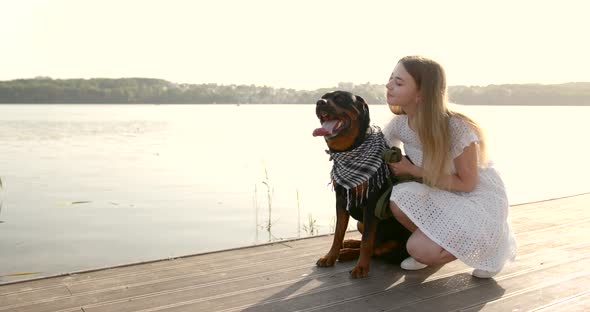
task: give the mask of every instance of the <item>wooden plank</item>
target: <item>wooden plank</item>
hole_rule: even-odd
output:
[[[506,267],[495,279],[480,280],[470,277],[470,268],[458,261],[440,267],[411,272],[402,271],[396,266],[373,260],[370,279],[350,280],[348,273],[355,262],[339,263],[333,268],[315,268],[315,261],[328,250],[333,237],[326,236],[182,258],[169,261],[161,261],[21,283],[0,286],[0,311],[80,311],[83,306],[85,311],[185,311],[208,310],[235,311],[247,310],[258,311],[286,310],[369,311],[384,309],[414,310],[421,308],[440,310],[457,308],[455,301],[463,302],[460,308],[491,309],[495,306],[506,307],[515,303],[528,308],[548,309],[556,304],[573,308],[586,305],[587,295],[575,285],[579,283],[587,284],[590,244],[587,238],[590,233],[590,194],[587,195],[512,207],[510,212],[519,245],[519,253],[516,262]],[[560,281],[573,281],[570,288],[561,288],[557,286]],[[545,300],[534,299],[543,291],[552,292]],[[359,237],[358,233],[351,232],[346,237]],[[487,295],[482,301],[481,292]]]
[[[478,304],[464,311],[503,311],[548,309],[557,309],[557,303],[564,301],[563,298],[567,298],[574,303],[574,299],[583,294],[589,294],[588,285],[590,285],[590,272],[580,273],[571,273],[558,279],[547,280],[539,284],[529,284],[529,287],[514,291],[506,290],[503,296],[492,301]],[[571,310],[561,310],[564,311],[573,311]],[[587,310],[590,306],[586,306]]]
[[[105,299],[109,299],[107,293],[115,292],[117,296],[120,295],[119,290],[125,289],[128,296],[137,296],[149,291],[165,291],[169,289],[173,289],[185,287],[192,287],[189,285],[198,284],[202,287],[212,287],[210,281],[218,281],[217,284],[224,288],[223,283],[234,283],[246,279],[255,277],[262,272],[266,272],[274,267],[256,265],[256,266],[250,265],[249,271],[241,269],[237,271],[238,275],[232,275],[232,270],[236,269],[231,267],[213,274],[213,272],[204,276],[209,278],[209,282],[206,280],[195,280],[195,276],[190,275],[185,272],[178,272],[176,283],[163,283],[174,279],[165,280],[163,279],[156,279],[149,281],[145,284],[138,282],[134,284],[125,283],[122,287],[110,289],[98,287],[93,291],[91,290],[86,293],[80,293],[80,295],[88,297],[86,301],[72,300],[72,296],[66,296],[62,298],[53,298],[52,301],[58,301],[58,299],[66,300],[71,302],[77,302],[78,305],[82,305],[86,302],[93,302],[95,296],[101,295]],[[306,269],[313,266],[313,264],[320,254],[311,253],[303,256],[306,256],[301,262],[301,268]],[[276,261],[278,265],[283,263],[284,258],[280,258]],[[131,289],[139,286],[146,286],[137,290]],[[569,229],[568,234],[576,234]],[[272,271],[268,275],[274,274]],[[295,263],[292,261],[291,266]],[[536,247],[531,250],[536,250]],[[86,285],[89,286],[96,286],[94,285]],[[250,274],[244,276],[243,274]]]
[[[53,287],[49,287],[40,291],[27,291],[23,293],[17,292],[5,295],[0,296],[0,309],[7,310],[4,307],[12,306],[27,305],[34,301],[45,300],[46,298],[61,297],[69,297],[71,294],[67,288],[68,287],[58,284]]]
[[[103,300],[108,300],[115,301],[118,299],[136,296],[140,296],[145,293],[164,292],[180,288],[202,288],[211,286],[209,282],[224,278],[229,282],[234,282],[243,275],[256,276],[256,271],[263,272],[267,275],[273,274],[267,271],[269,263],[255,262],[256,266],[248,262],[246,266],[228,266],[215,272],[211,271],[204,274],[197,272],[191,276],[190,271],[180,270],[175,275],[178,279],[173,278],[169,279],[153,279],[145,283],[139,282],[132,284],[125,283],[119,287],[111,288],[104,288],[99,284],[104,280],[99,280],[98,283],[91,284],[92,288],[86,292],[76,292],[75,285],[71,286],[72,296],[55,297],[35,302],[31,302],[28,304],[34,306],[33,310],[54,309],[64,309],[78,307],[88,303],[92,303],[96,301],[95,297],[99,297]],[[317,258],[328,250],[329,246],[318,245],[317,249],[305,254],[300,250],[294,250],[290,248],[285,252],[293,253],[293,255],[288,255],[290,260],[290,265],[297,264],[297,258],[304,258],[301,263],[303,268],[315,267],[315,262]],[[284,264],[284,257],[278,257],[275,255],[270,261],[278,263],[273,266]],[[6,309],[17,309],[28,310],[23,306],[7,306],[5,307],[0,307],[0,311]],[[207,280],[198,279],[199,275]],[[288,271],[295,268],[287,267]],[[236,275],[232,276],[232,270]]]
[[[152,296],[160,295],[169,297],[173,293],[191,293],[196,292],[200,294],[205,294],[222,287],[226,292],[228,285],[235,287],[245,283],[245,281],[255,279],[264,279],[280,272],[276,271],[267,271],[269,263],[266,263],[267,267],[251,264],[247,267],[231,267],[204,275],[201,271],[194,274],[178,272],[174,278],[163,278],[108,288],[97,287],[84,292],[62,297],[58,297],[29,303],[35,309],[40,310],[63,309],[76,307],[97,302],[97,298],[103,301],[115,302],[129,298],[139,298],[148,294]],[[299,260],[293,258],[289,259],[292,265],[283,269],[287,273],[298,268],[308,270],[317,257],[317,253],[299,255]],[[275,259],[275,267],[279,264],[284,263],[283,259]],[[25,307],[17,306],[6,307],[12,309],[22,308],[26,312]],[[218,279],[224,280],[226,285],[219,285]],[[4,310],[3,306],[0,311]]]
[[[159,279],[168,272],[173,272],[177,269],[184,269],[193,271],[193,274],[200,275],[194,271],[193,262],[181,261],[174,261],[175,265],[171,263],[166,266],[160,266],[168,263],[164,262],[157,263],[156,269],[151,269],[156,265],[152,264],[142,265],[141,269],[133,267],[130,273],[128,268],[116,269],[112,271],[104,272],[97,276],[93,272],[83,277],[66,277],[62,279],[61,283],[70,287],[72,293],[79,293],[85,291],[85,289],[94,288],[98,286],[107,288],[110,282],[111,287],[127,285],[124,280],[133,280],[137,283],[141,283],[143,279],[153,281]],[[270,253],[265,253],[257,259],[258,263],[263,264],[266,256],[271,259],[277,257],[277,253],[282,252],[281,257],[285,258],[290,256],[289,251],[296,253],[301,252],[292,247],[286,249],[274,250]],[[197,262],[201,267],[208,262],[213,262],[220,266],[225,266],[229,265],[236,266],[236,262],[241,262],[234,259],[221,262],[216,262],[217,257],[211,257],[212,254],[193,258],[202,258]],[[249,257],[255,256],[258,252],[249,251],[246,257],[243,253],[241,259],[246,259],[246,266],[250,266],[251,258]],[[322,252],[321,248],[327,248],[331,242],[328,241],[318,244],[318,257]],[[557,231],[554,228],[544,227],[541,231]],[[561,224],[561,229],[569,227],[569,224]],[[549,243],[557,244],[560,241],[550,240]],[[213,258],[212,260],[202,260],[210,257]],[[106,285],[99,285],[101,280]],[[566,233],[572,233],[568,229]],[[207,274],[205,270],[202,275]],[[518,241],[523,241],[520,237]],[[574,221],[579,223],[579,220]]]
[[[273,267],[280,266],[286,258],[294,265],[308,264],[314,260],[309,258],[318,258],[322,253],[327,251],[328,247],[313,248],[297,250],[289,250],[282,253],[273,254],[272,257],[261,257],[261,259],[251,259],[248,261],[237,261],[234,263],[228,262],[223,265],[201,266],[199,265],[187,264],[181,267],[169,268],[166,270],[160,270],[156,272],[143,272],[139,271],[132,275],[119,276],[115,279],[111,278],[98,280],[93,280],[83,283],[70,284],[69,287],[73,294],[80,294],[96,288],[107,289],[116,289],[124,287],[134,287],[151,284],[177,280],[190,279],[191,283],[207,283],[213,280],[236,278],[240,278],[245,274],[255,274],[250,270],[254,267],[259,270],[266,272],[268,267]]]
[[[275,257],[274,254],[296,249],[300,246],[320,246],[332,240],[331,236],[325,235],[308,239],[279,242],[263,245],[241,248],[236,249],[182,257],[171,259],[167,259],[136,264],[123,265],[119,267],[100,269],[83,272],[77,272],[55,277],[51,280],[47,278],[27,281],[26,286],[21,282],[0,284],[0,295],[23,291],[32,291],[54,285],[57,278],[63,285],[72,285],[78,283],[84,283],[106,278],[119,278],[127,275],[131,276],[138,273],[142,274],[147,271],[156,272],[169,270],[176,267],[199,266],[215,264],[223,266],[227,263],[234,263],[237,261],[247,262],[254,258],[259,259],[260,255],[265,255],[269,258]]]
[[[529,225],[534,222],[539,222],[542,218],[540,219],[538,205],[544,205],[552,208],[552,214],[541,214],[541,216],[546,215],[550,216],[554,223],[563,220],[563,216],[570,216],[570,218],[579,218],[579,214],[566,205],[562,200],[558,206],[553,202],[546,202],[538,204],[529,204],[516,207],[516,211],[522,211],[526,208],[531,209],[535,211],[535,216],[531,218],[527,218]],[[117,268],[112,271],[107,270],[92,272],[85,274],[75,274],[64,278],[63,283],[69,285],[78,282],[78,279],[84,279],[80,282],[90,281],[103,275],[109,278],[121,274],[126,271],[131,271],[130,276],[137,266],[128,266],[130,267]],[[207,262],[216,263],[215,259],[220,259],[220,261],[233,261],[248,258],[249,248],[216,253],[209,255]],[[178,265],[183,266],[190,262],[201,263],[202,257],[192,257],[188,258],[173,260],[174,264],[163,261],[146,264],[144,266],[157,267],[172,267]],[[280,247],[297,244],[299,241],[284,243],[278,243],[266,246],[261,246],[257,253],[262,255],[270,251],[262,250],[264,248],[272,248],[271,252],[275,252]],[[581,205],[577,205],[581,212],[589,212]],[[562,209],[570,209],[569,214],[560,213]],[[539,228],[545,228],[548,223],[539,224]],[[555,206],[562,207],[559,211],[555,211]],[[563,199],[571,201],[577,197]],[[331,237],[327,237],[326,244],[331,239]],[[298,246],[290,246],[286,248],[295,248]],[[147,270],[143,269],[142,273]]]
[[[24,283],[19,283],[0,287],[3,291],[0,295],[0,307],[7,305],[4,298],[19,295],[25,299],[32,301],[43,293],[55,298],[56,288],[61,289],[67,286],[72,294],[77,294],[96,289],[110,289],[114,290],[140,284],[144,282],[152,283],[176,276],[180,278],[202,277],[209,279],[214,278],[214,273],[226,271],[228,267],[234,270],[240,270],[244,267],[252,267],[252,258],[257,258],[256,263],[264,265],[264,263],[282,261],[285,257],[290,258],[294,255],[301,256],[301,250],[293,247],[281,247],[276,250],[276,245],[269,249],[265,245],[261,256],[253,249],[249,249],[246,254],[240,249],[241,258],[227,257],[232,260],[216,261],[218,255],[202,255],[194,258],[204,258],[199,262],[190,262],[178,260],[144,264],[138,266],[118,268],[99,272],[91,272],[87,274],[79,274],[71,276],[59,277],[55,279],[47,279],[26,283],[33,286],[23,287]],[[301,247],[303,242],[310,242],[318,256],[329,249],[329,242],[327,246],[320,237],[321,244],[308,240],[299,241],[295,245]],[[213,270],[202,270],[202,265],[210,262],[216,263],[221,269]],[[62,292],[66,296],[68,291]],[[242,267],[238,263],[243,263]],[[279,252],[281,257],[278,257]]]
[[[590,290],[589,290],[563,298],[561,298],[550,303],[542,306],[535,309],[531,310],[532,312],[539,311],[569,311],[573,312],[580,311],[590,311]]]
[[[315,259],[315,258],[314,257],[314,259]]]
[[[583,261],[579,260],[547,266],[542,269],[516,272],[491,279],[484,280],[466,276],[457,275],[450,277],[446,280],[438,280],[434,283],[429,282],[404,290],[409,293],[417,293],[421,296],[422,300],[402,305],[395,304],[383,311],[449,311],[460,310],[484,304],[488,302],[536,288],[540,289],[544,285],[558,285],[559,283],[584,281],[589,279],[590,272],[584,270],[590,262],[590,255]],[[495,311],[506,311],[511,310],[510,306],[506,306]]]
[[[531,308],[544,303],[553,300],[553,296],[561,296],[569,294],[570,291],[575,291],[579,286],[573,288],[560,286],[560,284],[565,284],[569,286],[576,284],[587,284],[590,280],[589,275],[579,276],[584,273],[575,272],[564,275],[559,274],[559,278],[546,279],[535,276],[532,278],[520,278],[513,281],[501,283],[488,283],[475,289],[470,289],[465,291],[426,302],[421,302],[415,305],[387,311],[414,311],[419,310],[429,311],[435,309],[439,309],[439,311],[450,311],[454,310],[473,311],[485,310],[488,311],[514,311],[527,310]],[[515,284],[519,286],[511,286]]]
[[[357,306],[349,302],[345,304],[341,304],[337,302],[332,302],[324,303],[327,301],[323,300],[322,310],[332,310],[337,311],[350,309],[351,311],[360,310],[364,310],[368,305],[377,306],[378,304],[371,297],[371,295],[359,297],[360,306]],[[436,279],[444,279],[464,273],[471,271],[459,262],[457,261],[450,264],[448,264],[439,269],[442,271],[434,273],[431,278]],[[528,258],[531,263],[525,263],[526,257],[521,257],[520,262],[518,262],[519,266],[513,266],[512,269],[525,269],[538,264],[541,262],[549,263],[550,262],[546,255],[532,254]],[[559,259],[565,255],[562,252],[554,251],[551,253],[555,258]],[[414,274],[422,275],[423,270],[416,272],[412,272],[406,273],[406,279]],[[463,271],[448,271],[449,268],[456,269],[461,267],[463,267]],[[391,300],[391,292],[389,291],[385,294],[387,300]],[[379,309],[387,307],[387,304],[383,307],[379,306]],[[469,275],[465,274],[466,278],[471,278]],[[379,272],[379,275],[384,275],[383,272]],[[391,285],[394,289],[397,285]],[[334,305],[333,309],[329,308]],[[447,279],[443,281],[446,283]],[[258,311],[259,307],[256,308]],[[272,310],[273,308],[268,309]]]
[[[242,307],[250,304],[254,298],[250,295],[252,294],[258,298],[266,296],[268,297],[277,296],[272,294],[280,293],[286,285],[290,285],[295,281],[290,281],[286,284],[274,285],[269,285],[274,287],[270,289],[270,294],[264,295],[268,288],[257,288],[256,285],[261,285],[261,282],[255,282],[251,285],[241,285],[244,290],[240,291],[211,296],[203,298],[196,294],[188,294],[184,296],[172,298],[169,302],[157,302],[163,306],[182,309],[185,304],[189,310],[215,309],[215,310],[228,308],[228,298],[232,299],[232,303],[242,304]],[[351,297],[347,295],[347,287],[351,286],[355,282],[359,282],[366,286],[364,280],[345,282],[348,280],[347,271],[337,273],[342,282],[336,293],[347,299]],[[413,275],[419,276],[424,274],[419,272],[401,273],[399,269],[390,265],[385,265],[390,271],[386,273],[380,271],[378,276],[388,276],[395,272],[398,274]],[[442,269],[459,268],[464,272],[471,271],[458,261],[442,267]],[[531,265],[536,265],[539,259],[546,259],[545,262],[550,264],[550,260],[536,255],[529,257],[530,263],[524,267],[528,268]],[[112,306],[111,309],[122,310],[133,310],[138,307],[141,303],[134,303],[134,306]],[[457,275],[459,272],[454,271],[444,277]],[[554,254],[556,258],[561,259],[565,255],[561,254]],[[281,298],[280,305],[283,306],[286,298]],[[307,284],[311,285],[315,285],[315,281],[308,281]],[[422,282],[419,278],[412,282],[410,277],[410,283],[415,282]],[[326,300],[326,295],[322,295],[324,303]],[[278,281],[283,281],[285,277],[280,277]],[[303,299],[304,305],[308,299]],[[353,294],[359,290],[352,290]],[[85,308],[88,312],[93,310]],[[272,284],[272,279],[267,282]],[[290,297],[296,297],[294,293]],[[182,298],[190,298],[188,301]],[[109,310],[105,307],[104,312]],[[277,307],[270,307],[271,310]],[[262,307],[256,307],[257,310]],[[94,310],[98,312],[103,310]]]
[[[449,300],[451,303],[456,301],[465,302],[465,297],[469,297],[471,289],[476,289],[474,295],[475,300],[483,293],[491,299],[502,295],[496,287],[490,287],[489,283],[495,283],[500,279],[525,279],[532,274],[536,274],[542,278],[546,278],[547,274],[543,271],[547,269],[563,268],[565,263],[577,263],[581,257],[565,258],[560,254],[554,254],[551,259],[547,258],[548,255],[532,254],[528,257],[523,259],[517,264],[509,266],[494,279],[478,279],[473,277],[468,273],[472,271],[458,261],[448,264],[433,273],[424,270],[405,273],[405,278],[399,283],[394,283],[380,292],[374,293],[366,293],[354,299],[341,302],[322,302],[321,311],[357,311],[364,310],[368,303],[378,311],[401,309],[420,311],[446,311],[445,306],[438,302],[433,305],[424,302],[430,300],[452,296]],[[391,298],[392,294],[401,292],[408,296],[420,297],[419,299],[409,302],[399,302]],[[542,257],[546,265],[540,266],[535,265],[538,261],[538,257]],[[586,259],[590,258],[590,248],[586,248],[587,253]],[[304,311],[315,311],[317,307],[312,307]],[[579,269],[582,265],[578,263],[579,267],[571,267],[571,270]],[[450,266],[456,269],[449,271]],[[455,310],[453,306],[447,310]],[[455,270],[461,268],[464,270]]]

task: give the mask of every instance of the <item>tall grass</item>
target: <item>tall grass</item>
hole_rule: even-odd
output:
[[[299,239],[301,236],[301,228],[300,219],[301,221],[300,212],[300,203],[299,190],[300,189],[296,188],[297,206],[297,234]]]
[[[261,183],[265,185],[266,189],[266,195],[268,216],[268,220],[265,221],[265,224],[261,224],[259,217],[260,206],[258,200],[258,185],[255,183],[254,190],[253,204],[255,208],[255,225],[256,229],[255,238],[255,242],[258,243],[259,237],[258,233],[259,229],[265,229],[268,235],[268,242],[271,242],[273,238],[272,231],[273,224],[272,213],[272,203],[274,195],[274,187],[271,185],[268,173],[268,171],[265,166],[264,171],[264,179]]]
[[[2,213],[3,203],[1,196],[0,197],[0,217]],[[0,192],[2,191],[3,187],[2,179],[0,177]],[[0,223],[2,223],[5,221],[0,220]]]
[[[259,212],[258,195],[257,186],[255,183],[254,188],[254,195],[253,202],[255,209],[255,241],[257,244],[258,240],[258,235],[259,223],[258,216]]]
[[[266,186],[267,190],[267,195],[268,215],[268,219],[266,229],[268,233],[268,241],[270,242],[272,239],[272,200],[274,192],[274,188],[272,187],[271,187],[268,175],[268,171],[265,166],[264,170],[265,172],[265,180],[261,182]]]
[[[264,172],[265,170],[265,180],[261,182],[266,186],[267,194],[266,192],[267,197],[268,217],[268,219],[266,225],[266,230],[268,234],[268,242],[272,242],[272,228],[273,224],[272,219],[272,201],[274,193],[274,187],[271,186],[270,181],[268,175],[268,171],[265,167]]]
[[[303,230],[310,236],[317,235],[318,233],[318,229],[317,220],[314,219],[312,215],[313,214],[308,214],[308,218],[307,222],[308,223],[303,225]]]
[[[264,177],[261,182],[266,188],[264,194],[259,194],[259,189],[258,184],[254,185],[253,205],[255,212],[255,227],[256,231],[255,236],[255,242],[259,243],[259,230],[264,230],[267,234],[267,241],[272,242],[273,240],[280,239],[275,237],[272,232],[276,220],[273,220],[273,201],[275,193],[275,189],[271,182],[268,169],[264,166]],[[301,196],[299,188],[295,188],[295,193],[297,209],[297,237],[301,239],[302,231],[308,236],[318,235],[320,226],[311,213],[308,214],[307,218],[303,225],[301,215],[302,211],[301,202]],[[261,220],[260,215],[261,210],[260,205],[259,196],[266,196],[266,210],[268,215],[267,219]],[[330,225],[330,230],[333,232],[335,225],[334,216]]]

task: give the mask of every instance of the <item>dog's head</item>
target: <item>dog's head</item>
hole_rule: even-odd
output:
[[[321,127],[314,130],[312,135],[324,137],[331,151],[343,151],[350,150],[361,144],[365,137],[366,131],[369,126],[370,121],[369,110],[368,106],[364,99],[349,92],[343,91],[336,91],[324,94],[316,104],[316,115],[321,123]]]

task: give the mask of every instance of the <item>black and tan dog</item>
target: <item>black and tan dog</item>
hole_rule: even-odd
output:
[[[313,135],[325,137],[333,163],[331,176],[336,196],[336,228],[332,246],[328,253],[317,261],[317,265],[321,267],[333,266],[337,260],[342,261],[359,258],[351,273],[352,278],[367,277],[370,267],[370,263],[372,255],[381,255],[400,262],[407,254],[405,244],[411,233],[392,217],[382,220],[376,217],[375,212],[378,200],[382,205],[385,197],[387,207],[389,201],[384,192],[391,188],[392,181],[396,182],[383,159],[383,154],[387,147],[382,133],[379,128],[370,126],[369,108],[364,99],[349,92],[336,91],[324,94],[316,105],[316,114],[322,126],[314,130]],[[343,241],[348,225],[349,215],[358,221],[357,227],[362,234],[362,241]]]

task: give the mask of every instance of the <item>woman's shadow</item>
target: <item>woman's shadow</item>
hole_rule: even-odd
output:
[[[378,259],[373,261],[370,276],[362,279],[351,279],[349,273],[354,265],[354,261],[347,263],[337,263],[335,267],[328,268],[310,267],[309,273],[297,281],[287,285],[271,295],[252,303],[244,305],[240,311],[284,311],[307,310],[312,311],[328,309],[333,310],[386,311],[400,309],[436,311],[454,310],[468,308],[472,311],[477,311],[484,307],[486,303],[501,298],[505,290],[492,279],[482,279],[474,278],[464,269],[442,274],[436,274],[442,267],[431,267],[417,271],[405,271],[400,269],[398,265],[385,262]],[[449,299],[453,300],[444,300],[445,295]],[[440,305],[441,300],[444,304]]]

